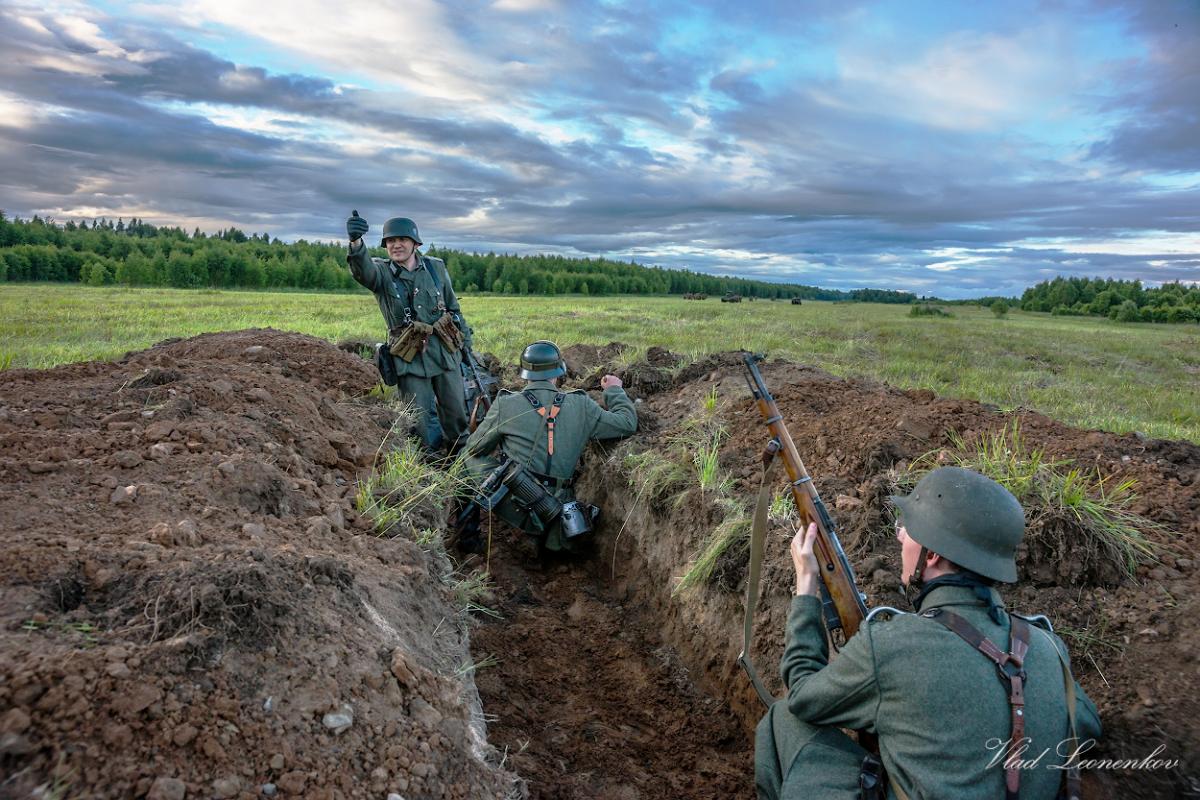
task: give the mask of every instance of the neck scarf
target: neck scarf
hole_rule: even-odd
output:
[[[914,607],[919,611],[924,600],[931,591],[940,586],[959,586],[971,588],[977,597],[987,606],[989,617],[997,624],[1002,624],[1005,616],[1004,609],[994,600],[994,594],[991,590],[992,584],[989,580],[975,573],[966,570],[944,575],[929,581],[923,586],[914,603]]]

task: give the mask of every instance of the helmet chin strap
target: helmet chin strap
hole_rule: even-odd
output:
[[[901,586],[905,599],[912,608],[916,610],[916,600],[919,596],[924,584],[924,573],[929,550],[922,545],[913,574],[908,577],[908,581]]]

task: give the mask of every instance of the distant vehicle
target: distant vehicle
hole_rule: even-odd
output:
[[[730,292],[721,298],[721,302],[728,302],[739,303],[743,300],[741,295]]]
[[[802,299],[798,297],[793,297],[795,298],[791,298],[791,304],[796,305],[802,305]]]
[[[687,300],[703,300],[707,299],[707,294],[703,293],[686,293],[682,296]]]

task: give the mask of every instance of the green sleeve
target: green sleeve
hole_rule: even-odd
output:
[[[490,454],[499,444],[502,432],[501,426],[499,422],[503,396],[498,396],[489,409],[483,420],[469,437],[464,448],[465,456],[482,456]]]
[[[833,725],[855,729],[873,729],[879,700],[871,638],[866,625],[842,648],[837,659],[829,664],[826,636],[821,617],[821,602],[817,597],[802,595],[793,599],[788,619],[786,644],[781,664],[781,674],[788,691],[786,701],[789,709],[799,718],[813,725]]]
[[[381,267],[370,257],[369,252],[364,242],[360,239],[357,248],[350,249],[346,257],[352,277],[359,283],[371,291],[377,293],[384,286]]]
[[[603,391],[603,397],[606,409],[592,402],[595,417],[589,439],[607,439],[622,438],[633,434],[637,428],[637,414],[635,405],[621,387],[611,387]]]

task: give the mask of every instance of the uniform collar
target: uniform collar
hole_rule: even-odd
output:
[[[932,588],[922,601],[920,606],[917,610],[922,613],[934,608],[954,606],[973,606],[985,608],[986,604],[977,596],[972,588],[963,586],[945,585]],[[989,590],[996,605],[1004,607],[1003,597],[993,587]]]
[[[389,260],[388,264],[393,276],[414,275],[425,267],[425,262],[422,254],[418,253],[416,254],[417,265],[415,269],[410,272],[403,267],[397,264],[393,261]]]
[[[535,380],[527,382],[525,389],[546,389],[561,392],[563,390],[555,386],[551,380]]]

